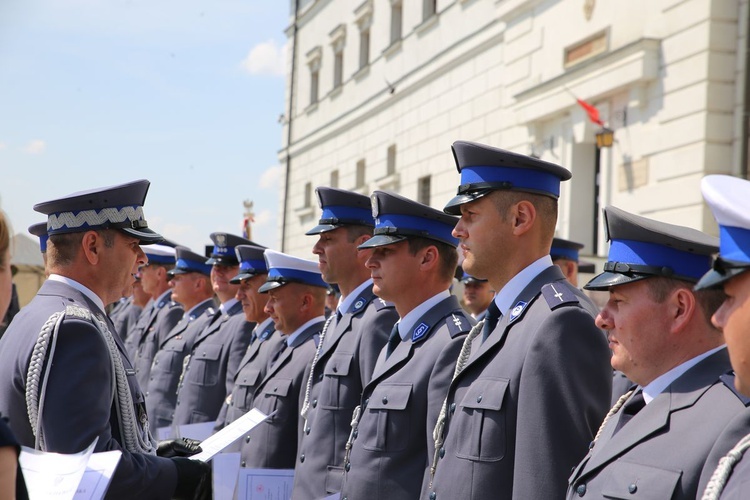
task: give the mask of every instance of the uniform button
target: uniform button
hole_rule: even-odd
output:
[[[324,376],[323,372],[322,374],[321,372],[318,377],[318,380],[321,381],[323,380]]]
[[[456,408],[456,404],[455,403],[451,403],[450,408],[450,413],[452,414],[454,413]]]
[[[159,359],[155,360],[154,364],[157,365],[159,364],[159,360],[157,360]]]
[[[367,398],[366,400],[365,398],[364,405],[365,406],[367,406],[369,403],[369,398]]]
[[[439,450],[439,457],[442,459],[444,457],[445,453],[445,448],[443,447],[442,446]]]
[[[241,463],[241,467],[244,467],[242,468],[246,467],[246,461],[243,460]]]
[[[592,450],[595,445],[595,441],[591,441],[589,445],[589,449]]]
[[[482,399],[483,399],[482,396],[483,395],[479,395],[476,400],[477,403],[481,403]]]
[[[332,370],[334,373],[338,373],[336,372],[338,371],[336,366],[334,366]]]
[[[300,462],[303,463],[304,463],[305,459],[305,455],[304,453],[300,455]]]
[[[436,492],[432,491],[434,492],[431,492],[429,496],[430,500],[436,500]]]
[[[308,435],[309,435],[311,429],[309,427],[305,429],[305,434]]]
[[[312,407],[315,408],[317,407],[317,399],[314,399],[312,402]]]
[[[249,443],[251,438],[249,437],[251,436],[246,436],[246,440],[245,438],[246,443]]]
[[[243,379],[243,382],[246,383],[247,381],[247,379]]]
[[[628,486],[628,489],[629,493],[633,494],[636,493],[637,489],[637,485],[633,483]]]
[[[350,471],[351,466],[350,463],[346,463],[345,468],[345,469],[347,472]]]
[[[149,392],[148,391],[144,394],[147,396],[149,396]]]
[[[382,399],[382,404],[384,404],[384,405],[388,403],[388,399],[387,396],[384,396]]]
[[[274,387],[273,392],[277,392],[278,391],[278,387]]]
[[[586,485],[584,484],[580,484],[576,489],[576,493],[577,493],[579,497],[583,497],[585,495],[586,491]]]

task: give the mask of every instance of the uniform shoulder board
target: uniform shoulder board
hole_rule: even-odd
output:
[[[448,327],[451,338],[454,338],[458,335],[464,333],[469,332],[473,326],[472,321],[462,312],[454,312],[446,318],[446,324]]]
[[[563,305],[578,304],[579,300],[576,294],[569,288],[565,282],[554,282],[546,284],[542,288],[542,294],[551,310],[553,310]]]
[[[364,309],[368,303],[368,299],[363,296],[359,296],[353,303],[350,310],[352,314],[358,313]]]
[[[90,321],[92,318],[91,311],[85,308],[75,305],[67,305],[65,312],[66,316],[69,316]]]
[[[735,381],[735,376],[734,372],[730,372],[720,376],[720,380],[731,390],[746,407],[750,405],[750,398],[742,394],[736,389],[734,381]]]
[[[205,310],[204,315],[212,316],[214,315],[216,311],[215,308],[211,307],[209,307]]]
[[[389,308],[393,308],[395,307],[393,303],[385,301],[384,300],[380,298],[376,298],[373,302],[374,305],[377,311],[378,311]]]

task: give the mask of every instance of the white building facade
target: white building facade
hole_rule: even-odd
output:
[[[539,157],[562,165],[572,171],[574,179],[563,184],[557,235],[586,244],[583,254],[605,255],[607,247],[599,212],[610,204],[644,216],[717,233],[712,217],[702,201],[698,181],[709,172],[747,176],[747,50],[748,0],[364,0],[291,0],[284,144],[278,156],[283,169],[280,218],[281,249],[308,258],[313,241],[305,233],[320,215],[313,189],[323,184],[368,194],[377,189],[388,189],[440,209],[455,193],[459,180],[449,145],[456,140],[471,140]],[[614,131],[615,144],[598,152],[594,138],[600,127],[592,123],[576,97],[596,106],[606,126]]]

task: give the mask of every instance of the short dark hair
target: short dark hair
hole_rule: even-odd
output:
[[[458,254],[455,247],[446,243],[441,242],[432,239],[419,237],[411,237],[407,239],[410,254],[414,255],[421,250],[430,246],[435,246],[438,251],[440,262],[439,273],[444,280],[449,281],[453,279],[458,260]]]
[[[715,313],[724,301],[726,297],[722,288],[694,291],[694,283],[673,278],[655,276],[645,279],[651,299],[660,304],[664,302],[669,295],[676,290],[681,288],[689,290],[694,295],[706,322],[713,327],[711,322],[711,318]]]
[[[363,235],[372,236],[373,234],[373,228],[369,226],[363,225],[347,225],[343,226],[346,230],[348,236],[348,240],[351,244]]]
[[[545,238],[551,242],[554,236],[558,213],[558,200],[550,196],[535,194],[521,191],[497,190],[490,194],[499,213],[505,221],[512,206],[522,201],[528,201],[534,206],[539,215],[540,223],[544,231]]]
[[[81,244],[85,232],[75,232],[71,233],[53,234],[49,236],[48,255],[48,259],[51,266],[69,265],[74,261]],[[106,248],[113,248],[115,240],[115,230],[111,229],[94,230],[103,240]]]

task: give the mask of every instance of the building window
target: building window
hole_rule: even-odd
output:
[[[386,176],[395,174],[396,170],[396,145],[394,144],[389,146],[387,151],[387,155]]]
[[[437,13],[437,0],[423,0],[423,21],[428,19]]]
[[[304,202],[303,206],[304,208],[311,207],[312,205],[312,183],[308,181],[305,185],[304,192]]]
[[[322,51],[319,45],[307,53],[307,62],[310,72],[310,105],[316,104],[319,100],[319,85]]]
[[[365,67],[369,64],[370,50],[370,32],[369,27],[368,29],[360,31],[360,40],[359,63],[359,70]]]
[[[333,87],[337,88],[341,86],[343,81],[344,48],[345,44],[346,28],[344,24],[339,24],[330,34],[332,47],[334,56],[333,75]]]
[[[333,170],[330,174],[330,180],[329,185],[334,188],[338,188],[339,184],[339,171],[337,170]]]
[[[359,37],[359,68],[360,70],[369,65],[370,59],[370,40],[373,10],[373,4],[372,0],[365,0],[355,11],[355,21],[358,26],[360,34]]]
[[[402,28],[403,22],[402,15],[403,13],[402,0],[391,0],[391,16],[390,39],[390,43],[393,44],[402,39]]]
[[[355,188],[359,188],[364,187],[365,183],[365,178],[366,166],[365,161],[366,160],[362,159],[357,162],[356,169]]]
[[[418,192],[417,201],[425,205],[429,205],[431,196],[431,176],[427,176],[423,177],[418,180]]]

